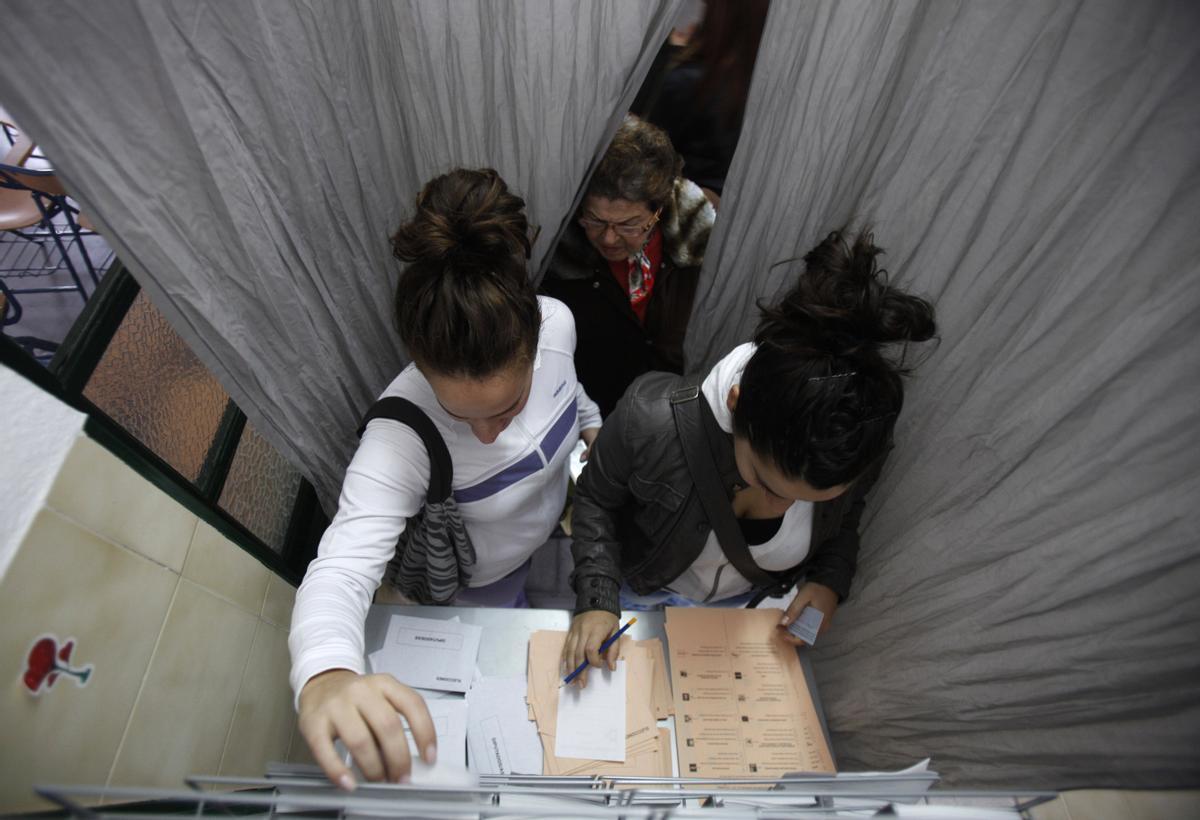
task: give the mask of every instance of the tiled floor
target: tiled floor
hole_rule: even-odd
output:
[[[304,743],[292,741],[296,724],[288,678],[287,630],[296,591],[97,443],[81,436],[71,449],[0,585],[0,669],[22,669],[40,636],[52,636],[58,644],[73,643],[72,665],[91,667],[85,686],[66,678],[33,695],[16,682],[0,691],[0,814],[46,808],[31,790],[32,783],[64,781],[93,786],[181,787],[189,774],[260,777],[271,762],[305,758]]]
[[[1055,800],[1031,811],[1034,820],[1190,820],[1200,816],[1200,791],[1190,790],[1078,790],[1064,792]]]

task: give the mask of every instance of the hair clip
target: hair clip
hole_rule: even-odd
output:
[[[813,382],[841,378],[845,378],[858,375],[858,371],[849,371],[822,377],[811,377],[806,381]]]

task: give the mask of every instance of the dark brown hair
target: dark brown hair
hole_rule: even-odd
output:
[[[646,203],[652,211],[662,206],[671,197],[675,180],[682,172],[683,163],[666,133],[660,128],[633,115],[627,115],[606,151],[589,183],[586,195]]]
[[[743,372],[734,418],[734,431],[748,438],[753,450],[771,461],[789,477],[805,480],[818,490],[851,482],[889,449],[895,423],[903,403],[902,376],[911,371],[904,360],[908,344],[933,339],[936,329],[932,305],[889,284],[886,271],[877,268],[876,257],[882,252],[866,229],[849,241],[844,230],[833,232],[804,256],[805,268],[795,286],[776,304],[765,308],[754,339],[758,346]],[[898,356],[885,351],[891,345],[899,345]]]
[[[394,257],[406,263],[395,292],[395,316],[397,328],[410,356],[420,366],[445,375],[483,378],[520,362],[534,359],[541,319],[537,298],[525,269],[530,247],[524,203],[493,169],[458,169],[430,180],[417,197],[415,215],[399,227],[391,239]]]

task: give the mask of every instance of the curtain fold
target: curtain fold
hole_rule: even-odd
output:
[[[868,505],[856,586],[812,656],[841,768],[901,767],[929,754],[951,784],[966,786],[1194,786],[1200,773],[1200,514],[1200,138],[1200,12],[1193,3],[1080,0],[1071,3],[889,2],[772,3],[742,134],[705,262],[687,346],[689,368],[699,372],[753,332],[756,300],[777,295],[800,269],[771,263],[802,255],[834,227],[871,223],[895,282],[935,300],[942,339],[909,384],[895,451]]]
[[[531,276],[538,270],[595,156],[602,151],[666,35],[682,0],[569,4],[546,0],[299,2],[224,3],[147,0],[43,3],[18,0],[5,6],[6,53],[0,98],[54,161],[58,171],[165,317],[215,375],[258,430],[314,483],[327,511],[333,509],[360,415],[407,361],[391,323],[392,291],[398,271],[387,240],[426,179],[457,166],[493,166],[526,201],[531,222],[543,226],[530,263]]]

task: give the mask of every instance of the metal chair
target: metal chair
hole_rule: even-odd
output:
[[[47,276],[65,266],[74,284],[42,287],[10,288],[10,293],[30,294],[77,291],[86,305],[88,294],[69,252],[72,246],[77,248],[94,288],[99,282],[99,277],[82,238],[93,233],[89,225],[81,225],[82,217],[53,171],[33,169],[22,167],[34,150],[32,142],[9,123],[1,123],[7,137],[14,140],[0,163],[0,229],[38,247],[43,260],[39,266],[19,266],[0,270],[0,276]],[[44,247],[47,240],[51,241],[57,250],[61,263],[51,258]],[[55,223],[56,217],[65,222],[65,230]]]
[[[58,350],[58,343],[29,335],[10,337],[33,357],[43,364],[47,364]],[[0,278],[0,327],[5,327],[19,323],[23,314],[23,309],[16,297]]]
[[[0,228],[39,246],[47,239],[52,241],[74,284],[20,289],[19,293],[47,293],[76,290],[85,304],[89,295],[68,251],[71,245],[78,249],[94,288],[99,282],[99,277],[82,240],[85,233],[79,223],[79,210],[72,205],[54,172],[30,170],[0,162]],[[40,269],[25,269],[20,272],[46,275],[59,269],[59,264],[50,264],[48,260]],[[66,221],[66,229],[60,231],[53,220],[60,216]]]

